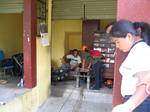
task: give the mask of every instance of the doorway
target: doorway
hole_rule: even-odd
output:
[[[75,49],[81,50],[82,42],[82,33],[80,32],[69,32],[65,33],[65,53],[69,52],[70,50]]]

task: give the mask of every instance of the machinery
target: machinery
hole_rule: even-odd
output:
[[[56,68],[52,68],[52,81],[58,81],[65,80],[69,75],[70,68],[69,64],[64,64],[60,67]]]

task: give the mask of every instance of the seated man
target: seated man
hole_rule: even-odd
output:
[[[80,58],[79,53],[77,49],[73,49],[73,53],[71,54],[69,54],[65,57],[68,59],[70,59],[70,66],[71,70],[76,70],[77,66],[78,68],[81,63],[81,56]]]

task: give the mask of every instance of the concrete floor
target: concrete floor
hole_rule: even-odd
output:
[[[7,81],[7,83],[3,84],[0,83],[0,106],[2,103],[6,103],[5,104],[10,101],[14,99],[20,95],[21,95],[29,90],[24,88],[18,87],[17,86],[17,85],[19,81],[20,78],[18,77],[6,76],[8,77],[2,78],[0,75],[0,82],[3,80]]]
[[[79,88],[75,88],[75,82],[73,81],[68,81],[64,82],[60,82],[55,85],[52,85],[52,93],[51,95],[44,104],[39,107],[38,112],[111,112],[112,106],[111,107],[112,97],[112,89],[105,87],[99,90],[88,90],[86,89],[86,85],[83,85]]]
[[[86,88],[86,84],[84,84],[79,88],[75,88],[75,81],[62,81],[52,85],[51,90],[51,96],[45,101],[43,105],[42,105],[38,108],[38,112],[111,112],[112,104],[111,105],[112,99],[112,89],[105,87],[105,86],[101,89],[97,91],[91,90],[87,90]],[[11,78],[12,77],[7,77],[7,81],[9,81],[5,84],[0,84],[0,104],[1,106],[1,102],[7,103],[20,95],[28,91],[28,89],[17,87],[17,83],[18,83],[20,78],[15,77]]]

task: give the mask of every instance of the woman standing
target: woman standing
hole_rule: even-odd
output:
[[[132,22],[125,20],[121,20],[115,23],[114,23],[110,32],[112,39],[115,43],[117,48],[122,51],[125,52],[129,52],[128,55],[122,64],[121,63],[120,69],[119,69],[122,76],[121,91],[121,93],[124,98],[124,103],[116,106],[116,107],[113,108],[112,112],[150,112],[150,99],[149,94],[150,76],[150,58],[149,60],[150,54],[150,48],[141,37],[142,32],[138,32],[137,28],[136,30]]]

